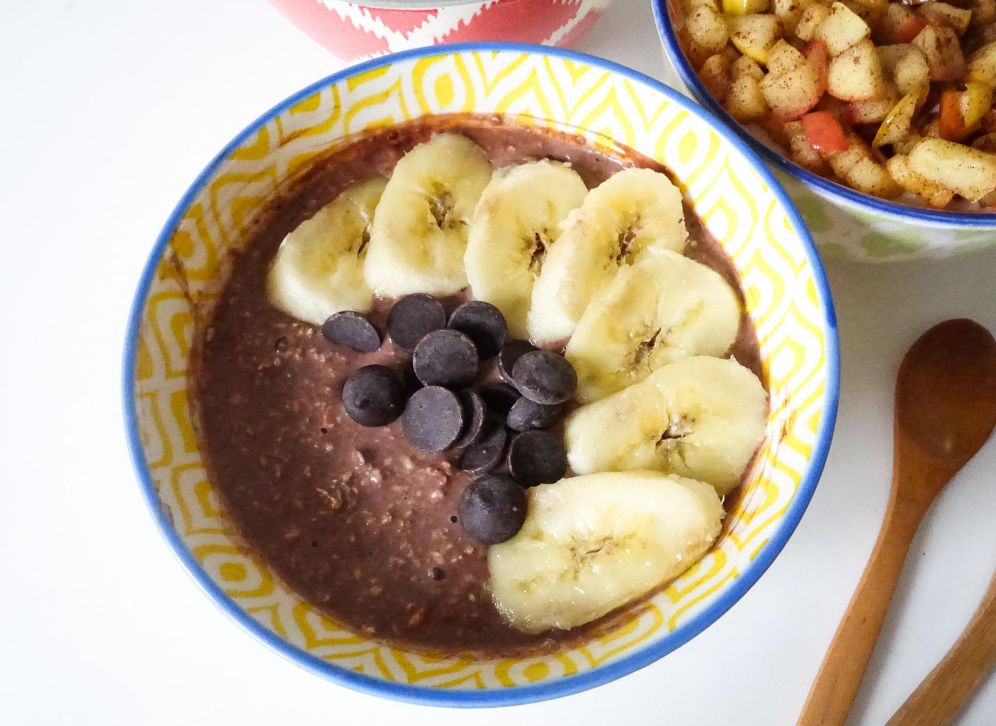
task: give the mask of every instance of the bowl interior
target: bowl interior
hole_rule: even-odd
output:
[[[621,67],[575,53],[528,46],[480,45],[416,51],[364,64],[312,86],[260,118],[219,155],[194,184],[165,227],[138,292],[126,356],[126,406],[135,457],[143,487],[168,539],[199,582],[234,618],[286,655],[349,685],[397,697],[439,703],[507,703],[551,697],[606,681],[654,660],[694,636],[732,605],[768,566],[798,522],[822,469],[835,413],[837,389],[836,329],[825,280],[806,230],[775,181],[746,147],[699,108],[663,85]],[[202,462],[191,403],[189,357],[192,343],[226,276],[226,256],[244,242],[241,232],[280,187],[349,136],[428,113],[508,113],[519,123],[573,130],[597,145],[624,144],[669,166],[697,213],[732,258],[741,278],[748,311],[756,326],[772,403],[766,437],[724,534],[707,556],[609,633],[579,647],[550,656],[483,661],[411,652],[368,639],[326,616],[286,588],[241,542],[227,519]]]

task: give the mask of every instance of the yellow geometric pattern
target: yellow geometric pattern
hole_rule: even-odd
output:
[[[730,586],[777,529],[807,469],[824,413],[828,382],[829,339],[816,279],[784,208],[749,163],[702,122],[650,86],[579,60],[511,50],[442,52],[403,60],[332,83],[265,122],[253,136],[227,156],[184,211],[158,266],[142,312],[136,351],[134,391],[141,441],[160,503],[185,545],[216,584],[257,621],[287,641],[330,663],[389,681],[447,689],[478,689],[530,684],[578,674],[625,655],[680,627]],[[407,652],[357,635],[302,601],[241,546],[225,517],[198,450],[188,390],[188,361],[192,340],[226,274],[225,256],[244,241],[239,232],[275,193],[316,156],[343,144],[349,136],[428,113],[497,113],[515,116],[518,123],[569,129],[604,147],[613,139],[667,165],[699,215],[732,258],[742,278],[749,313],[757,327],[772,405],[766,438],[725,535],[702,560],[611,633],[556,656],[480,661]]]

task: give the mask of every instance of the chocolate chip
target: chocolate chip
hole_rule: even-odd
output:
[[[550,405],[566,402],[573,395],[577,387],[577,376],[572,366],[560,355],[552,351],[540,350],[523,354],[514,364],[512,375],[514,385],[522,395],[538,403]]]
[[[458,330],[468,335],[476,346],[481,359],[487,359],[496,356],[504,342],[507,332],[507,325],[504,317],[499,309],[492,304],[482,301],[469,301],[458,306],[451,315],[447,326],[451,329]]]
[[[446,327],[446,312],[441,302],[428,294],[419,293],[405,296],[396,301],[387,317],[387,332],[394,344],[407,350],[413,350],[422,338],[429,333]]]
[[[536,429],[545,429],[550,427],[560,418],[562,411],[562,405],[558,404],[549,405],[537,403],[523,396],[516,401],[509,411],[507,418],[507,424],[511,429],[521,432]]]
[[[527,487],[543,483],[551,483],[560,480],[567,471],[566,451],[561,437],[544,431],[527,431],[514,438],[508,452],[508,464],[511,475],[521,484]]]
[[[370,365],[358,369],[347,378],[342,393],[342,401],[347,415],[358,424],[369,427],[385,425],[398,418],[405,406],[405,389],[392,369],[382,365]]]
[[[512,340],[504,344],[498,354],[498,371],[502,378],[512,384],[512,370],[515,363],[519,358],[526,353],[538,350],[539,349],[528,341],[524,340]]]
[[[484,544],[496,544],[508,540],[520,530],[526,517],[528,503],[524,490],[510,477],[503,475],[491,475],[477,478],[467,486],[459,499],[458,510],[463,528],[471,537]]]
[[[467,335],[455,330],[444,329],[432,332],[422,338],[416,346],[413,355],[413,365],[415,374],[422,383],[428,386],[438,385],[453,388],[463,387],[473,382],[477,375],[479,361],[476,347]]]
[[[477,474],[486,472],[496,467],[503,461],[508,437],[507,431],[500,421],[491,418],[486,425],[486,430],[477,442],[466,449],[460,459],[459,464],[461,469]]]
[[[463,411],[457,395],[447,389],[437,386],[430,386],[418,390],[410,398],[401,419],[402,429],[407,439],[415,446],[426,451],[438,452],[450,447],[457,439],[463,427]]]
[[[322,326],[322,334],[327,339],[338,345],[342,345],[362,353],[372,353],[380,347],[380,332],[365,316],[350,310],[343,310],[330,316]]]
[[[284,336],[280,336],[275,342],[274,347],[276,351],[281,353],[286,352],[289,346],[289,340]]]
[[[446,575],[444,568],[438,567],[432,567],[430,571],[430,576],[432,580],[439,581],[444,579]]]
[[[464,428],[458,441],[453,445],[457,448],[465,447],[477,442],[484,430],[487,410],[483,400],[478,392],[470,390],[465,390],[458,393],[463,410]]]
[[[507,415],[514,404],[521,396],[512,386],[502,383],[498,383],[481,387],[480,393],[489,410],[495,414],[503,418]]]

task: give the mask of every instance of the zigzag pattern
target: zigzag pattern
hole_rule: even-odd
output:
[[[717,134],[652,88],[583,63],[560,58],[501,51],[423,57],[368,71],[322,89],[269,121],[226,159],[184,214],[160,263],[142,315],[134,388],[142,443],[162,504],[184,542],[211,578],[255,619],[287,641],[335,665],[387,680],[440,688],[471,689],[506,687],[567,677],[599,666],[679,628],[704,608],[749,565],[777,529],[796,492],[812,452],[824,410],[827,387],[827,343],[816,280],[784,210],[747,162],[725,145]],[[726,533],[704,559],[637,611],[616,630],[573,650],[550,656],[481,662],[409,652],[360,637],[305,603],[240,546],[226,520],[198,452],[188,392],[188,358],[198,319],[225,277],[225,255],[243,243],[239,232],[275,192],[313,159],[354,134],[430,113],[509,113],[525,123],[570,130],[607,149],[617,140],[671,168],[703,222],[729,253],[742,276],[748,311],[757,328],[772,405],[767,435]]]

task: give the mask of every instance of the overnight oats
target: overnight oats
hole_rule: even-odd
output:
[[[437,116],[365,135],[313,165],[255,221],[193,353],[199,429],[211,476],[247,547],[302,597],[359,633],[424,651],[492,656],[555,650],[607,629],[702,557],[721,532],[724,515],[764,435],[768,401],[760,375],[757,343],[731,263],[695,217],[662,166],[625,148],[597,149],[583,139],[490,116]]]

